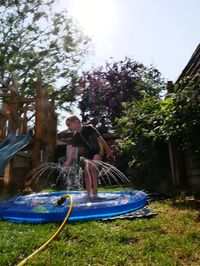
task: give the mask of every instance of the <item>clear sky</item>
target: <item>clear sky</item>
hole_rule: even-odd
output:
[[[99,66],[104,65],[111,57],[115,61],[122,60],[127,56],[148,66],[153,65],[162,73],[162,77],[168,80],[176,81],[181,72],[186,65],[200,41],[200,0],[57,0],[57,7],[61,9],[66,9],[71,17],[77,20],[83,28],[86,34],[92,39],[94,46],[94,54],[87,58],[87,63],[84,68],[90,69],[93,66]]]

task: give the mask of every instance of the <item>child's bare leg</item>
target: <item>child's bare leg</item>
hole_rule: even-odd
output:
[[[95,196],[97,195],[98,181],[98,169],[97,165],[95,161],[97,161],[101,160],[101,156],[99,154],[95,154],[97,155],[94,155],[93,160],[89,161],[86,161],[85,170],[85,174],[86,180],[85,178],[87,192],[89,197]]]
[[[91,196],[93,192],[92,185],[92,179],[90,171],[90,162],[86,160],[85,163],[85,179],[86,189],[88,193],[89,198]]]
[[[93,188],[93,195],[95,196],[97,195],[98,187],[98,167],[96,162],[94,161],[98,161],[102,159],[100,155],[99,154],[95,154],[97,155],[94,155],[93,160],[91,165],[90,163],[90,171],[92,180]]]

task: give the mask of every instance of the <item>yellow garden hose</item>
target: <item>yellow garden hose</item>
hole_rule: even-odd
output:
[[[17,265],[17,266],[21,266],[26,264],[24,263],[28,262],[26,261],[32,258],[41,251],[45,249],[50,243],[51,242],[55,239],[62,230],[63,229],[65,225],[68,220],[72,210],[73,204],[73,199],[71,195],[69,194],[66,195],[61,198],[63,199],[69,197],[70,201],[69,209],[67,214],[64,220],[59,228],[48,241],[39,248],[26,258]]]

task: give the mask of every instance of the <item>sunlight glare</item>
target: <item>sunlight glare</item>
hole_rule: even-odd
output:
[[[78,20],[80,24],[83,28],[86,34],[92,36],[110,31],[112,28],[115,22],[115,16],[113,0],[74,0],[73,3],[73,16]]]

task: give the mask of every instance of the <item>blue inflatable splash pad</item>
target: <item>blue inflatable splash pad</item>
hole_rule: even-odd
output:
[[[93,199],[89,199],[86,192],[74,191],[65,191],[46,193],[40,193],[23,196],[15,197],[0,203],[0,218],[11,222],[30,223],[60,222],[64,220],[69,208],[70,201],[68,197],[59,206],[58,203],[66,194],[70,194],[73,198],[73,207],[72,212],[69,218],[69,221],[98,220],[121,215],[141,208],[145,206],[147,201],[147,195],[143,191],[133,190],[124,190],[126,191],[99,192],[97,197]]]

